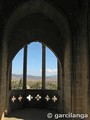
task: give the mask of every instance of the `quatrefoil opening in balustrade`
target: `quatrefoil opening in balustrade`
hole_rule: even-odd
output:
[[[56,102],[57,101],[57,97],[54,95],[52,98],[53,102]]]
[[[51,99],[50,98],[48,94],[45,98],[47,102]]]
[[[35,98],[38,102],[41,98],[41,97],[38,93],[37,96]]]
[[[14,103],[16,101],[16,97],[14,95],[11,99],[12,102]]]
[[[28,94],[27,98],[30,102],[33,98],[33,96],[29,95]]]
[[[19,102],[20,101],[21,102],[23,98],[21,95],[18,97]]]

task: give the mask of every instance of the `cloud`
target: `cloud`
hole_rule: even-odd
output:
[[[52,74],[57,72],[57,69],[51,69],[50,68],[46,69],[46,71],[47,73],[51,73]]]
[[[50,68],[46,69],[46,73],[49,74],[56,74],[57,73],[57,69],[53,69]],[[43,69],[40,69],[40,73],[42,70]]]

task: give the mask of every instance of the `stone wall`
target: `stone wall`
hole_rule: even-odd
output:
[[[7,74],[7,43],[3,41],[2,45],[1,54],[2,52],[0,60],[1,61],[0,64],[1,68],[0,66],[1,69],[0,70],[0,116],[2,116],[2,114],[4,111],[6,107],[6,88],[7,82],[6,84]]]
[[[89,72],[87,77],[89,78],[88,83],[88,96],[86,97],[88,97],[87,101],[88,99],[87,105],[88,103],[87,107],[88,105],[88,113],[90,116],[90,1],[88,1],[88,25],[87,23],[88,28],[87,26],[88,32],[88,50],[89,48],[88,53],[89,63],[88,68],[89,66]]]

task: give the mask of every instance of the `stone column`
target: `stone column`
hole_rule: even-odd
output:
[[[60,78],[61,74],[60,65],[59,60],[57,60],[57,89],[60,90],[61,88],[61,79],[60,81],[61,76]]]
[[[11,88],[11,84],[12,80],[11,82],[12,78],[12,62],[9,69],[9,74],[8,78],[9,80],[9,90],[13,89]]]
[[[46,56],[46,48],[44,44],[42,44],[42,89],[45,90],[45,74],[46,70],[45,72],[46,64],[46,58],[45,60]]]
[[[27,44],[24,48],[24,52],[23,65],[23,89],[26,89],[26,85],[27,77]]]
[[[64,101],[64,112],[66,113],[71,112],[71,107],[72,103],[71,98],[72,97],[71,92],[71,83],[72,79],[71,75],[72,77],[72,72],[71,68],[72,64],[71,57],[72,57],[71,50],[71,40],[68,40],[66,46],[65,46],[64,61],[64,77],[63,82],[64,90],[63,88],[64,95],[63,93]]]

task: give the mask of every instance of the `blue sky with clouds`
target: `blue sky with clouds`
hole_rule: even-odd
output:
[[[34,42],[28,45],[27,63],[27,74],[31,75],[40,76],[41,76],[42,66],[42,47],[41,43],[37,42]],[[48,48],[46,46],[46,74],[47,76],[52,75],[56,75],[57,69],[57,59],[53,52]],[[23,72],[23,49],[21,49],[17,54],[13,60],[12,67],[12,73],[15,74],[22,74]]]

